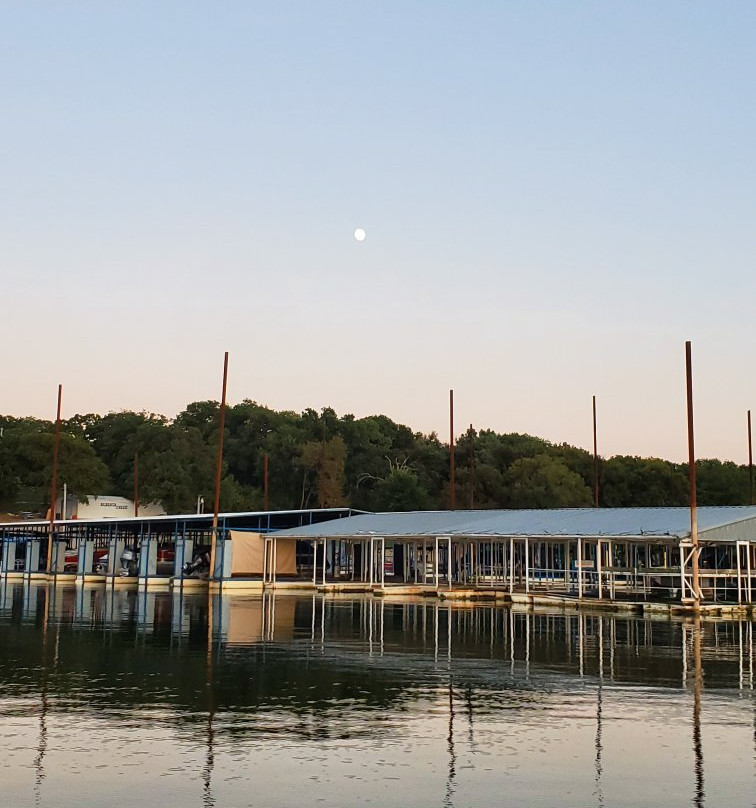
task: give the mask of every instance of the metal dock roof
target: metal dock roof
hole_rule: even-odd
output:
[[[366,538],[373,536],[388,538],[418,538],[441,536],[487,538],[533,537],[637,537],[653,536],[683,539],[690,534],[690,510],[684,507],[661,507],[657,508],[598,508],[522,510],[433,511],[364,514],[276,532],[276,536],[306,539],[321,538]],[[756,539],[756,506],[709,506],[698,508],[698,529],[702,540],[725,540]]]

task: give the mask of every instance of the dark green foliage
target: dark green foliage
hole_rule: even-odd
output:
[[[271,510],[344,505],[367,510],[413,510],[449,508],[449,447],[434,434],[421,435],[383,415],[339,417],[332,409],[278,412],[248,400],[227,408],[220,506],[222,510],[255,510],[264,507],[264,455],[269,456],[268,495]],[[63,423],[59,480],[67,483],[70,493],[85,495],[109,493],[133,497],[135,458],[138,454],[140,502],[161,501],[169,512],[194,512],[198,497],[204,497],[205,510],[213,509],[220,405],[212,400],[192,403],[173,420],[143,411],[77,415]],[[515,508],[588,507],[593,504],[594,462],[590,452],[565,444],[554,444],[534,436],[469,430],[456,443],[456,499],[458,508]],[[7,510],[42,510],[48,505],[52,461],[53,424],[35,419],[0,416],[0,506]],[[688,505],[688,466],[653,458],[617,456],[600,461],[600,505],[609,507]],[[748,468],[717,460],[702,460],[697,464],[699,504],[747,504],[750,500]]]

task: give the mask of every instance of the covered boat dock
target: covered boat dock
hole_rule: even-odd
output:
[[[688,508],[655,508],[447,511],[367,514],[271,533],[267,540],[271,544],[270,558],[274,558],[281,542],[310,540],[314,548],[313,585],[350,588],[359,586],[385,594],[405,592],[435,592],[444,597],[493,591],[512,595],[557,595],[580,600],[685,603],[692,596],[690,514]],[[701,603],[752,604],[756,585],[756,506],[699,507],[698,522]],[[269,584],[276,585],[274,564],[266,577]]]

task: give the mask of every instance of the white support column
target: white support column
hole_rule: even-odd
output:
[[[686,582],[685,573],[686,561],[685,548],[681,542],[679,546],[680,567],[681,585],[681,601],[686,600]],[[645,590],[645,584],[644,586],[644,592]]]
[[[264,538],[263,571],[263,582],[264,586],[267,583],[268,565],[269,539],[266,535]]]
[[[369,540],[370,543],[369,548],[369,582],[372,588],[374,581],[374,538],[371,536]]]
[[[273,558],[272,565],[271,576],[274,587],[276,583],[277,559],[277,539],[274,535],[273,539],[272,558]]]
[[[530,589],[529,585],[530,573],[529,543],[529,539],[527,536],[524,543],[525,561],[525,589],[526,593],[529,593]]]
[[[578,585],[578,596],[581,600],[583,596],[582,563],[582,541],[579,536],[577,539],[577,549],[576,566]]]
[[[427,540],[423,537],[422,546],[422,583],[424,586],[427,582]]]
[[[608,540],[607,544],[608,548],[608,565],[610,570],[609,575],[609,583],[610,597],[613,601],[615,597],[615,578],[616,578],[614,554],[613,550],[614,546],[612,541]]]
[[[513,593],[514,585],[514,567],[515,563],[514,560],[515,556],[514,549],[514,538],[510,538],[509,543],[509,590],[510,594]]]
[[[752,577],[751,554],[750,540],[746,545],[746,558],[747,564],[746,568],[747,578],[747,584],[746,591],[748,604],[752,603]]]
[[[742,602],[742,586],[741,563],[741,543],[736,541],[736,554],[737,576],[738,599],[738,603],[741,604]]]
[[[596,545],[596,565],[597,573],[598,595],[598,599],[601,600],[603,595],[602,576],[602,543],[601,539],[598,539]]]
[[[325,586],[326,582],[327,553],[327,539],[323,539],[323,548],[322,571],[322,585]]]
[[[448,587],[451,591],[452,585],[452,539],[450,535],[448,538],[448,549],[447,572],[447,577]]]
[[[381,587],[385,589],[385,538],[381,538],[381,554],[380,558],[381,568]]]
[[[439,573],[439,538],[435,536],[434,561],[434,584],[436,589],[438,589]]]

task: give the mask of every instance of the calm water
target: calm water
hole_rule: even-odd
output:
[[[746,622],[690,623],[586,615],[530,614],[485,606],[453,607],[420,601],[385,602],[369,598],[190,596],[66,588],[28,587],[0,583],[0,804],[11,806],[260,806],[500,806],[755,806],[756,802],[756,701],[754,695],[754,625]]]

